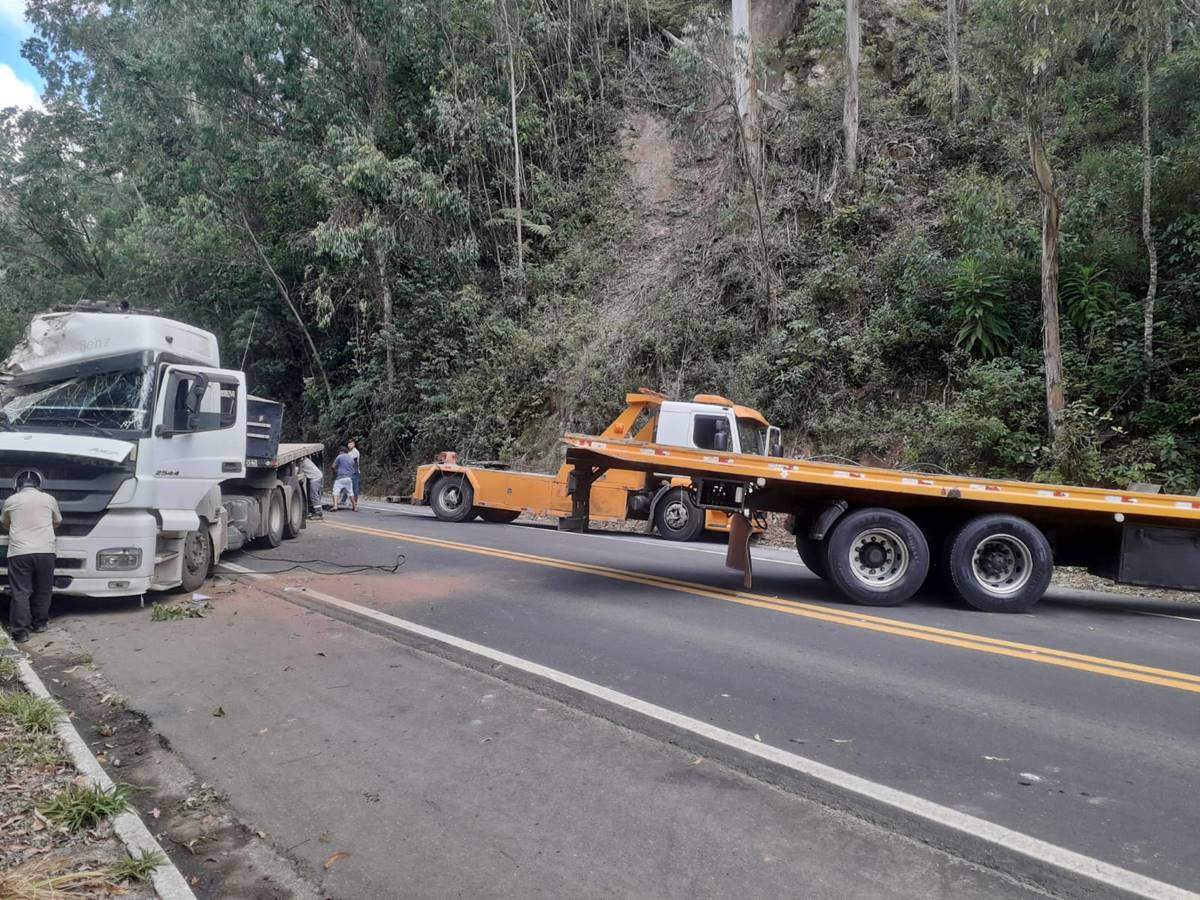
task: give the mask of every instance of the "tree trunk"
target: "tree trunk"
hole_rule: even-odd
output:
[[[845,168],[848,179],[853,180],[857,171],[857,164],[859,121],[859,68],[860,44],[859,0],[846,0],[846,22],[844,55],[845,59],[846,83],[843,116],[843,124],[845,151]]]
[[[1142,232],[1149,260],[1149,277],[1147,290],[1144,300],[1143,349],[1147,372],[1147,390],[1150,383],[1150,365],[1153,359],[1153,347],[1155,316],[1155,304],[1158,281],[1158,263],[1156,243],[1153,235],[1151,217],[1153,156],[1152,151],[1150,120],[1150,88],[1151,82],[1149,32],[1143,35],[1141,54],[1142,80],[1142,127],[1141,142],[1142,164]]]
[[[393,297],[387,267],[386,256],[375,246],[373,250],[375,259],[382,320],[382,330],[385,353],[385,384],[389,394],[394,391],[396,383],[396,369],[394,343]]]
[[[737,111],[752,179],[758,171],[760,155],[759,104],[754,61],[754,47],[751,18],[751,0],[731,0],[731,23],[732,53]]]
[[[513,33],[508,20],[506,0],[502,7],[504,12],[508,51],[508,67],[510,94],[510,106],[512,138],[514,157],[514,193],[516,256],[518,273],[523,272],[523,219],[522,196],[522,167],[518,128],[517,107],[517,92],[515,74],[515,50]]]
[[[947,52],[949,63],[952,110],[953,121],[957,123],[960,119],[962,95],[959,62],[959,19],[958,0],[946,0]]]
[[[1037,181],[1042,203],[1042,238],[1041,283],[1043,338],[1047,414],[1051,434],[1056,443],[1062,436],[1065,402],[1060,334],[1058,293],[1059,277],[1060,202],[1055,192],[1053,176],[1045,151],[1044,142],[1039,123],[1030,122],[1028,126],[1031,164]]]

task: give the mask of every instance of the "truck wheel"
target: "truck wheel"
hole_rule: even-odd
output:
[[[695,541],[703,531],[705,522],[704,511],[697,506],[686,488],[676,488],[669,491],[660,498],[654,514],[655,525],[659,533],[663,538],[674,541]]]
[[[1053,569],[1053,554],[1045,535],[1029,521],[1012,515],[994,514],[980,516],[965,523],[950,538],[947,560],[948,578],[952,590],[957,597],[976,609],[989,612],[1026,612],[1036,604],[1049,585]]]
[[[194,592],[200,588],[208,576],[212,561],[212,551],[211,540],[206,530],[190,532],[186,535],[181,550],[182,558],[180,592]]]
[[[284,537],[288,515],[285,509],[282,490],[272,490],[268,504],[265,533],[255,540],[256,546],[269,549],[279,547]]]
[[[293,488],[288,506],[288,513],[284,528],[284,536],[288,539],[298,538],[305,525],[305,507],[300,485],[296,483]]]
[[[465,476],[445,476],[437,481],[431,492],[430,504],[437,518],[443,521],[459,523],[467,521],[474,517],[477,511],[473,506],[473,488]]]
[[[818,541],[811,538],[805,533],[801,532],[795,535],[797,551],[803,563],[813,574],[822,579],[828,579],[829,575],[828,569],[827,546],[825,541]]]
[[[872,606],[894,606],[910,598],[923,584],[929,571],[930,559],[926,538],[918,526],[906,516],[896,511],[880,508],[868,508],[851,512],[838,521],[831,534],[826,537],[829,580],[847,596],[859,603]]]
[[[478,508],[477,512],[479,516],[483,521],[491,523],[507,524],[516,520],[520,516],[520,511],[516,511],[488,508]]]

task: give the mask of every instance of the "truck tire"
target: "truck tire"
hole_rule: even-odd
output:
[[[284,529],[284,538],[289,539],[298,538],[305,525],[305,504],[301,486],[298,482],[293,482],[291,496],[287,506],[287,516]]]
[[[919,590],[928,575],[930,559],[926,538],[919,527],[908,517],[898,512],[882,508],[867,508],[850,512],[841,518],[826,538],[828,578],[843,594],[861,604],[872,606],[893,606],[904,602]]]
[[[952,591],[959,599],[978,610],[989,612],[1026,612],[1038,602],[1048,587],[1053,571],[1053,553],[1047,538],[1035,525],[1020,517],[1004,514],[978,516],[965,523],[950,537],[946,560],[948,580]]]
[[[271,549],[280,546],[283,540],[288,519],[288,514],[285,508],[283,490],[275,489],[271,491],[267,506],[266,519],[266,528],[264,534],[256,538],[254,542],[257,547]]]
[[[654,518],[656,530],[665,539],[683,542],[696,540],[704,530],[705,522],[705,513],[693,500],[689,490],[681,487],[671,489],[661,497],[655,509]]]
[[[804,531],[795,535],[797,551],[804,565],[815,575],[824,580],[829,579],[827,552],[827,543],[823,540],[819,541],[811,538]]]
[[[438,480],[432,488],[430,496],[430,505],[436,517],[443,521],[457,523],[466,522],[475,516],[477,511],[473,506],[473,489],[468,479],[464,476],[447,475]]]
[[[210,536],[205,529],[189,532],[185,537],[180,552],[182,557],[181,568],[181,580],[178,590],[182,592],[194,592],[200,588],[208,576],[212,563],[212,548]]]
[[[479,516],[483,521],[491,523],[507,524],[516,520],[520,516],[520,511],[505,510],[490,508],[478,508],[477,512]]]

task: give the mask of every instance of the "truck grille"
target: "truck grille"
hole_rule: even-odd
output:
[[[64,522],[56,532],[61,536],[81,537],[90,534],[105,512],[111,499],[122,484],[133,475],[129,468],[78,460],[7,454],[0,454],[0,504],[14,492],[14,478],[20,472],[33,469],[40,473],[43,479],[42,489],[57,499]]]

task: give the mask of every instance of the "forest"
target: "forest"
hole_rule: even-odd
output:
[[[756,407],[783,429],[789,455],[1089,484],[1153,483],[1188,494],[1200,487],[1200,18],[1197,0],[758,0],[753,4],[673,0],[29,0],[34,33],[22,50],[46,82],[44,108],[0,111],[0,357],[8,351],[34,312],[84,299],[127,301],[216,331],[228,366],[245,365],[254,392],[286,401],[294,437],[360,440],[368,484],[389,490],[438,450],[540,466],[556,454],[561,433],[600,428],[640,385],[682,398],[707,391]]]

